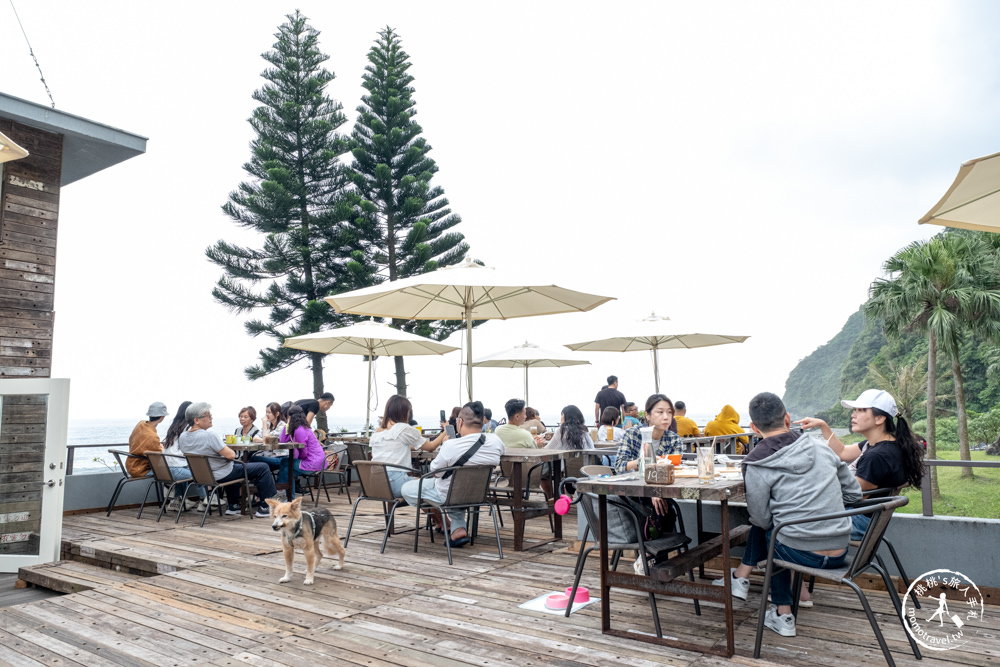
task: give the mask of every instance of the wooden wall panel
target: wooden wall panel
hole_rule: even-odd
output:
[[[42,497],[41,483],[45,477],[44,451],[47,411],[47,397],[43,395],[7,395],[2,397],[0,405],[0,554],[24,554],[37,553]]]
[[[54,284],[63,136],[0,118],[0,130],[30,152],[29,157],[4,164],[2,185],[0,189],[0,377],[51,377]]]

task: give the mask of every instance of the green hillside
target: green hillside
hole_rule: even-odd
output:
[[[795,418],[810,416],[827,409],[841,398],[842,370],[855,342],[865,327],[864,313],[859,309],[847,321],[839,333],[831,340],[800,361],[790,374],[786,381],[783,399],[787,409]]]

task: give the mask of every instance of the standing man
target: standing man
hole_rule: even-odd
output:
[[[675,420],[677,424],[677,432],[680,437],[698,437],[702,434],[695,421],[686,417],[686,404],[682,401],[675,401]]]
[[[301,407],[306,414],[306,423],[312,428],[313,419],[321,412],[326,412],[331,407],[335,400],[333,394],[329,392],[325,392],[317,399],[302,399],[295,401],[295,404]]]
[[[618,378],[612,375],[607,378],[607,386],[598,393],[595,398],[595,424],[600,423],[600,418],[605,408],[609,407],[613,407],[621,412],[625,403],[627,402],[625,397],[618,389]]]

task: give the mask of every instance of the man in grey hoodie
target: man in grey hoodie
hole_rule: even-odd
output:
[[[751,429],[764,437],[744,460],[742,466],[746,489],[747,505],[752,526],[741,565],[732,571],[733,596],[746,600],[749,584],[749,575],[758,562],[766,559],[771,530],[776,523],[843,511],[846,504],[859,501],[862,496],[859,484],[848,468],[821,439],[811,435],[790,432],[790,418],[780,398],[773,393],[763,392],[750,401]],[[775,547],[775,558],[819,568],[839,568],[845,560],[851,529],[850,517],[796,525],[782,530]],[[795,636],[795,620],[791,613],[792,596],[790,571],[783,570],[772,575],[770,591],[773,605],[766,614],[765,625],[783,636]]]

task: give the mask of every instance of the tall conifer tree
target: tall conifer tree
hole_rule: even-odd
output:
[[[356,216],[357,196],[351,192],[350,172],[339,158],[350,149],[350,140],[335,131],[346,121],[341,105],[326,95],[325,88],[335,75],[321,66],[329,58],[318,49],[318,33],[297,10],[279,27],[273,49],[261,56],[272,65],[261,74],[268,82],[252,95],[259,104],[249,121],[257,136],[251,143],[251,159],[243,166],[251,178],[241,183],[222,208],[238,225],[265,234],[262,247],[243,247],[221,240],[206,250],[207,257],[225,271],[212,292],[215,299],[237,313],[267,311],[267,319],[251,319],[244,324],[251,337],[266,334],[278,344],[261,350],[259,363],[245,368],[246,377],[256,380],[308,356],[311,360],[314,397],[324,392],[323,355],[281,347],[286,337],[319,331],[322,326],[351,324],[356,318],[335,313],[322,297],[370,283],[373,279],[349,221]]]
[[[366,239],[369,259],[379,273],[373,282],[392,281],[427,272],[459,262],[469,250],[462,233],[451,231],[462,219],[451,211],[442,188],[429,183],[439,168],[428,154],[431,149],[414,118],[416,112],[408,54],[402,50],[400,37],[387,26],[370,50],[363,80],[366,93],[362,98],[353,132],[354,182],[365,201],[362,205],[363,215],[355,222]],[[393,320],[393,326],[440,340],[463,325],[459,321],[411,321]],[[397,394],[406,395],[404,359],[395,356]],[[359,265],[354,269],[361,273],[369,273],[371,268]]]

